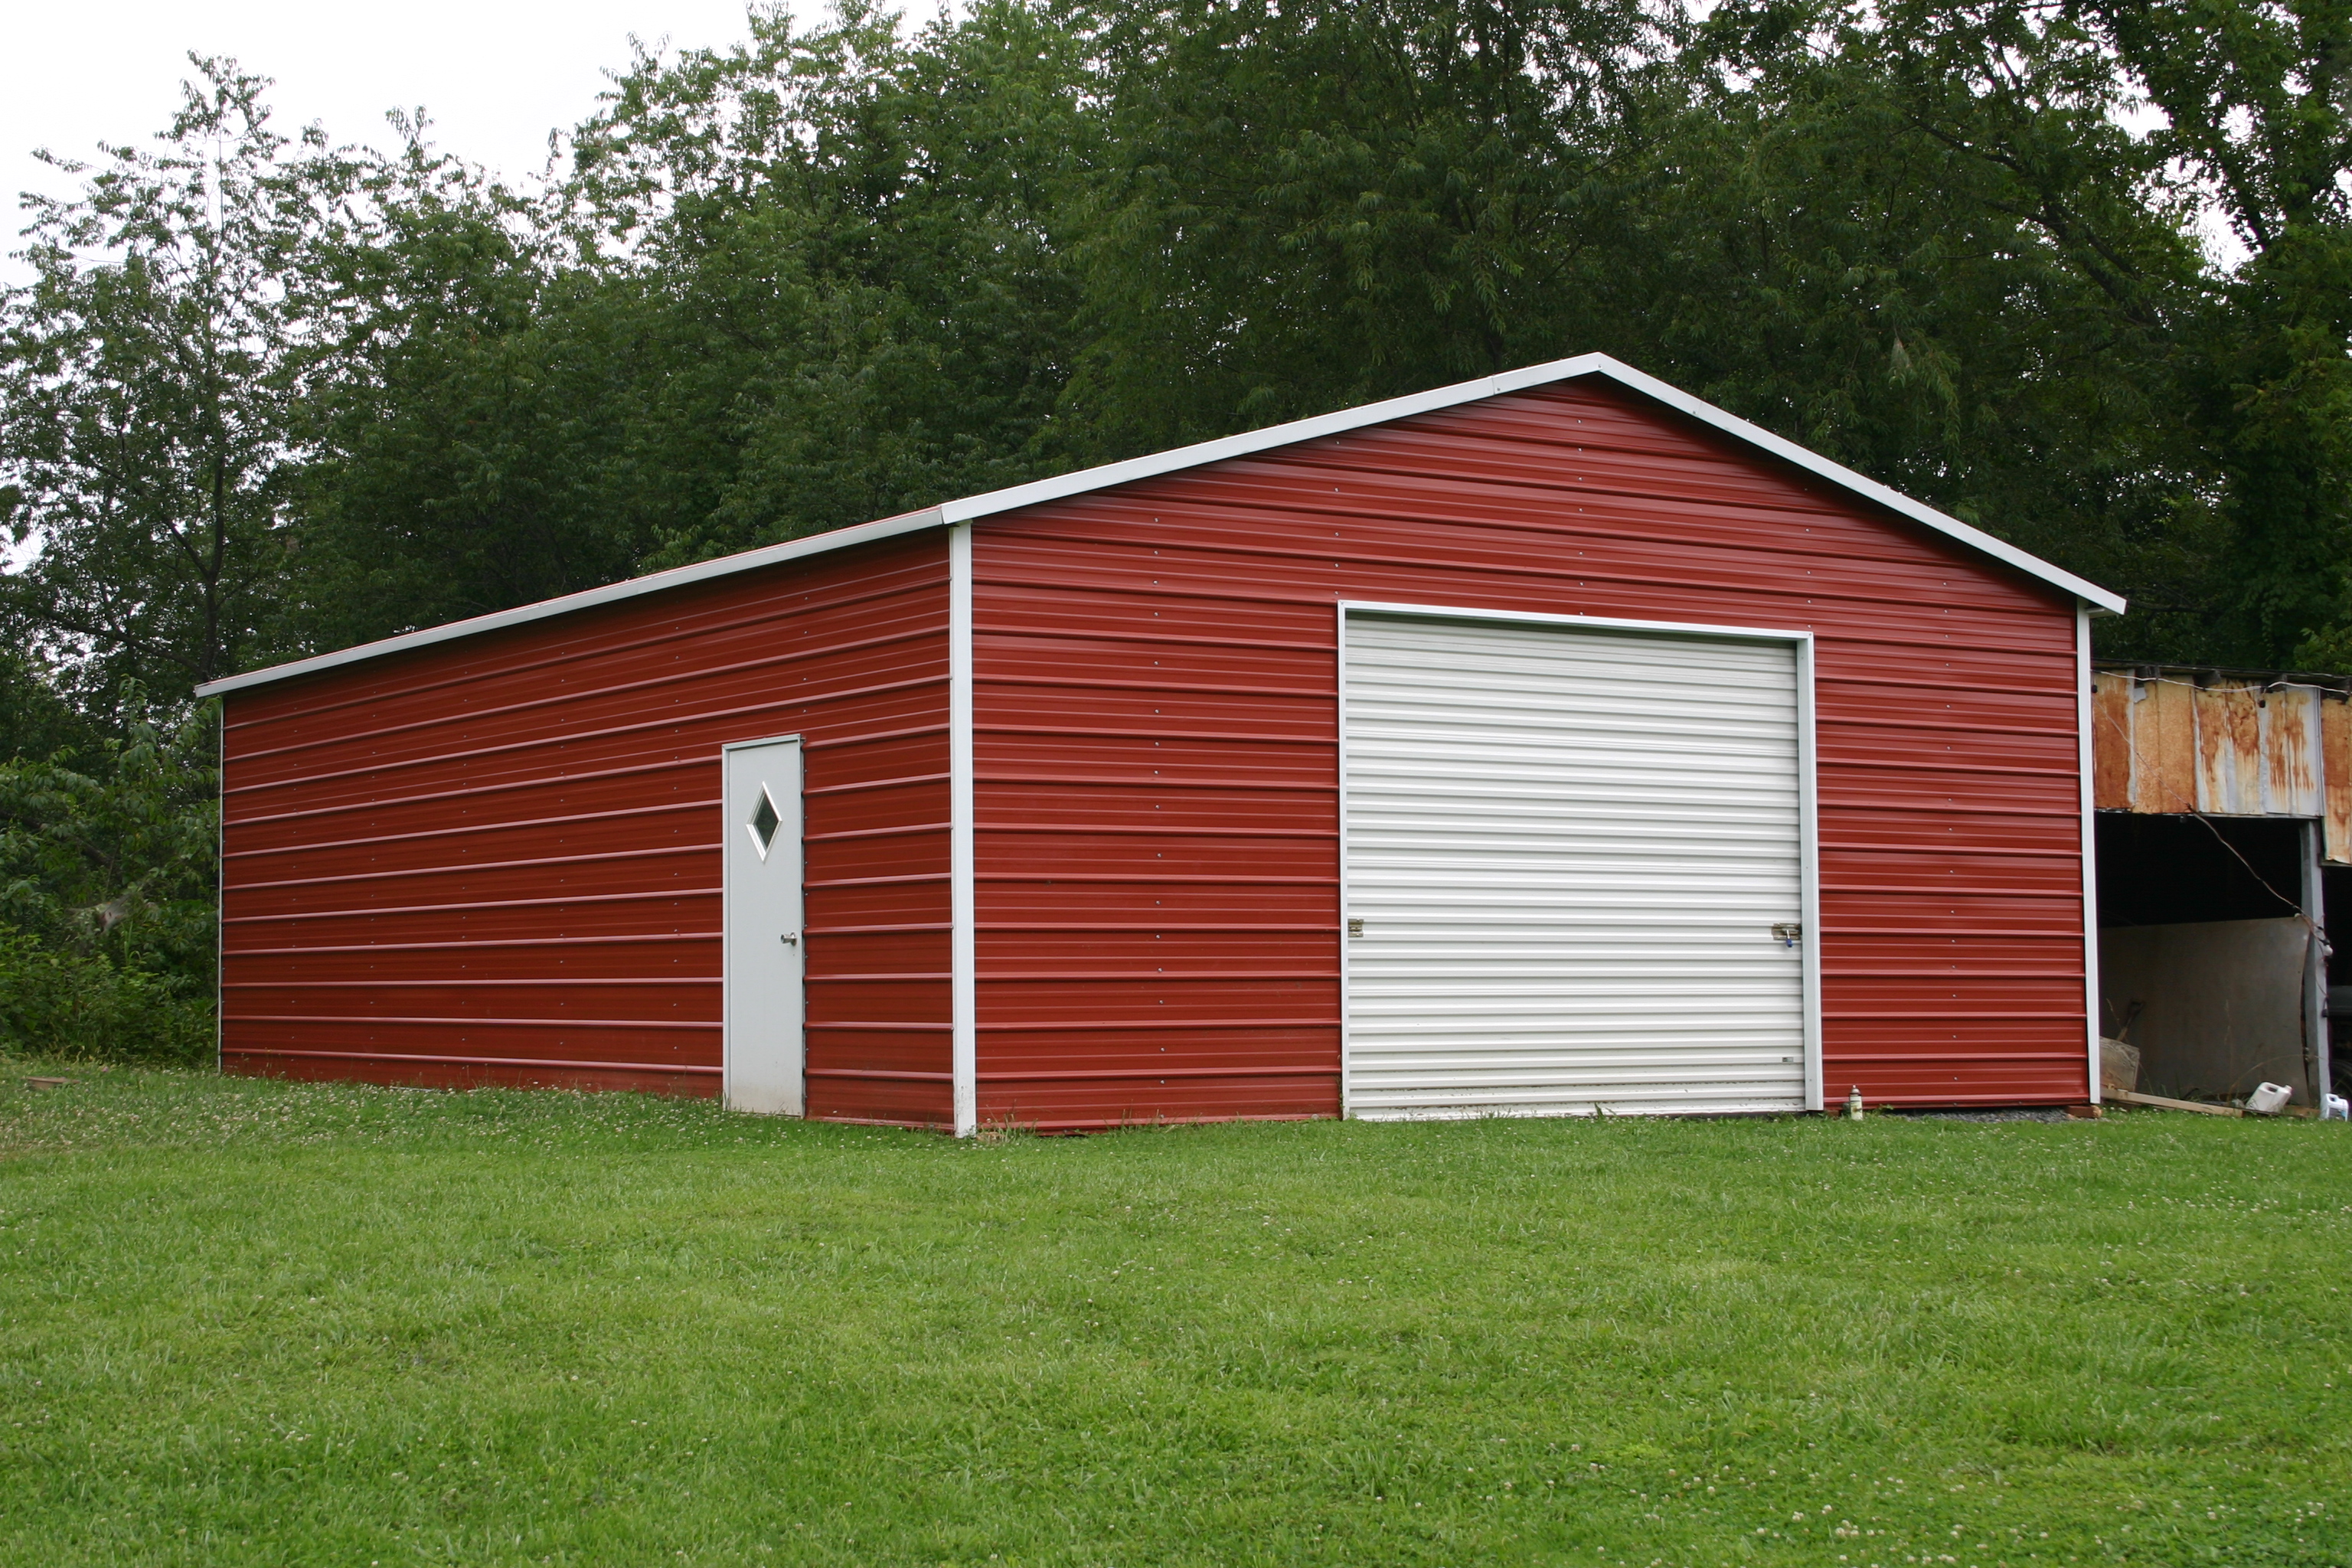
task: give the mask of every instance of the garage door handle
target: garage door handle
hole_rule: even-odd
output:
[[[782,932],[780,939],[782,943],[789,945],[797,945],[801,940],[801,933],[797,931]]]

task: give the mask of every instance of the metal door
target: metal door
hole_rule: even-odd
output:
[[[1672,635],[1548,622],[1475,622],[1351,613],[1345,626],[1344,834],[1349,1114],[1367,1117],[1801,1109],[1806,1098],[1804,794],[1799,648],[1790,641]]]
[[[802,747],[798,736],[729,746],[724,751],[724,1088],[728,1105],[741,1110],[797,1115],[804,1112]]]

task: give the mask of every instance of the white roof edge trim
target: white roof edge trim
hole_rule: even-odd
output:
[[[199,697],[216,695],[800,558],[926,528],[965,523],[994,514],[1578,377],[1599,375],[1791,464],[2072,595],[2096,614],[2122,614],[2126,600],[1959,521],[1620,362],[1597,352],[1563,359],[942,503],[931,509],[812,536],[205,683],[195,690]]]
[[[2125,599],[1932,508],[1630,366],[1597,353],[1569,358],[949,502],[940,509],[950,524],[1119,484],[1576,377],[1596,374],[1620,384],[2064,591],[2100,612],[2121,614]]]
[[[945,524],[939,508],[932,509],[778,543],[476,617],[436,626],[205,683],[195,688],[194,696],[205,698],[313,673],[352,663],[422,647],[653,593]]]
[[[2031,576],[2069,593],[2095,610],[2121,615],[2127,605],[2124,598],[1943,512],[1629,366],[1596,354],[1600,372],[1631,388],[1966,544]]]

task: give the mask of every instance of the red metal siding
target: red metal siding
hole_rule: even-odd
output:
[[[1833,1097],[1857,1082],[1873,1103],[2050,1102],[2083,1098],[2086,1087],[2073,607],[2046,589],[1630,394],[1575,383],[1466,405],[1040,506],[978,523],[974,542],[979,1098],[982,1119],[1065,1128],[1202,1117],[1332,1115],[1339,1108],[1337,600],[1356,599],[1791,628],[1816,632],[1825,1077]]]
[[[230,1070],[410,1083],[547,1083],[716,1094],[720,1081],[720,745],[795,731],[805,738],[809,1107],[814,1116],[939,1124],[950,1119],[948,1014],[947,558],[941,533],[868,545],[244,692],[228,698],[225,789],[224,1062]]]

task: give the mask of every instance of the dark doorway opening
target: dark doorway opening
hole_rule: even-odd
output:
[[[2326,1026],[2331,983],[2352,984],[2352,958],[2327,956],[2305,918],[2315,826],[2297,819],[2101,812],[2096,818],[2101,1033],[2133,1047],[2137,1091],[2199,1100],[2242,1100],[2263,1082],[2288,1084],[2301,1108],[2315,1108],[2331,1076]],[[2334,903],[2324,876],[2318,903],[2352,913],[2352,874],[2341,878],[2343,903]]]
[[[2303,824],[2294,819],[2100,812],[2096,817],[2098,922],[2103,928],[2292,917],[2298,909],[2302,880]]]

